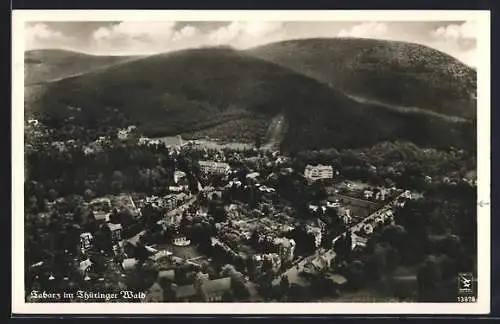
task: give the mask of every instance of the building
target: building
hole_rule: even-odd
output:
[[[322,237],[322,233],[321,228],[317,227],[309,226],[307,226],[307,233],[314,236],[314,242],[316,247],[319,247],[321,243]]]
[[[123,259],[122,266],[123,270],[133,270],[138,262],[135,258],[129,258],[124,260]]]
[[[186,179],[186,174],[185,172],[176,170],[174,173],[174,182],[175,184],[179,184],[181,181]]]
[[[108,226],[111,232],[113,241],[118,242],[122,240],[122,226],[121,224],[117,224],[109,223]]]
[[[91,260],[87,258],[87,259],[80,262],[79,266],[79,270],[82,275],[84,275],[90,267],[93,264]]]
[[[360,247],[363,248],[366,246],[368,239],[364,237],[358,235],[353,232],[352,231],[351,235],[352,240],[351,241],[352,243],[351,248],[353,251],[356,247]]]
[[[323,165],[318,165],[314,166],[310,165],[307,165],[305,169],[304,176],[308,179],[312,181],[320,180],[321,179],[332,179],[333,177],[333,167],[330,165],[327,166]]]
[[[373,197],[373,191],[371,190],[365,190],[364,193],[364,197],[365,199],[369,199]]]
[[[266,254],[262,255],[262,262],[266,261],[271,263],[273,271],[278,272],[281,267],[282,261],[281,263],[281,258],[278,254],[274,253],[269,253],[271,254]]]
[[[296,243],[293,239],[283,238],[275,238],[273,243],[277,246],[278,250],[278,253],[284,262],[290,262],[293,260]]]
[[[190,245],[191,241],[186,238],[186,235],[180,233],[176,233],[173,238],[172,241],[173,245],[180,246],[186,246]]]
[[[92,234],[88,232],[84,233],[83,232],[80,236],[80,245],[82,252],[84,252],[91,248],[92,244],[93,238]]]
[[[225,174],[229,173],[230,169],[230,165],[224,162],[206,161],[199,161],[199,164],[201,172],[211,174],[215,173],[216,174]]]
[[[260,173],[258,172],[252,172],[248,174],[247,173],[246,177],[248,180],[252,180],[254,181],[258,179],[260,175]]]
[[[172,210],[176,208],[181,204],[185,202],[189,197],[188,195],[182,192],[178,194],[170,194],[166,196],[161,200],[160,207],[165,208],[168,210]]]

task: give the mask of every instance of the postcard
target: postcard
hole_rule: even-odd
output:
[[[13,105],[12,109],[13,167],[13,272],[12,314],[487,314],[490,308],[490,19],[489,11],[70,11],[13,11]]]

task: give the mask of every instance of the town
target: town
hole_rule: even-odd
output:
[[[391,298],[415,300],[420,273],[396,275],[401,268],[410,269],[427,257],[417,241],[425,227],[417,214],[420,201],[424,200],[423,190],[401,186],[387,177],[386,181],[371,181],[371,177],[351,176],[353,170],[326,160],[303,163],[297,156],[286,155],[276,147],[234,149],[226,147],[208,146],[199,140],[184,141],[179,137],[168,143],[142,136],[134,125],[86,141],[64,138],[48,141],[52,132],[36,119],[27,123],[27,160],[36,167],[26,170],[27,181],[25,192],[28,272],[26,280],[27,297],[30,302],[30,291],[93,291],[118,295],[113,301],[131,301],[120,291],[130,291],[130,295],[137,295],[136,302],[291,301],[317,301],[336,300],[386,278],[386,273],[396,273],[389,279],[403,282],[411,288],[392,293]],[[475,181],[463,176],[435,180],[423,174],[419,183],[475,190]],[[432,243],[453,251],[444,253],[459,259],[460,239],[452,233],[431,236]],[[365,170],[374,176],[381,171],[369,164]],[[453,271],[471,266],[454,263]]]

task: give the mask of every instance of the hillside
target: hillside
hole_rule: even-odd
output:
[[[26,106],[26,111],[43,112],[60,121],[65,121],[70,115],[78,123],[88,127],[105,122],[109,116],[119,111],[131,122],[139,125],[140,129],[150,135],[166,135],[213,129],[224,129],[225,137],[236,139],[242,138],[242,130],[264,137],[268,126],[276,115],[283,114],[287,125],[282,144],[288,150],[334,147],[353,147],[370,146],[381,141],[403,139],[423,146],[446,147],[451,145],[461,147],[469,145],[474,138],[471,133],[465,134],[466,124],[450,122],[440,118],[417,113],[405,113],[388,109],[384,107],[356,101],[318,81],[277,65],[228,48],[205,48],[187,50],[158,55],[46,84],[39,90],[35,99]],[[236,127],[222,127],[222,125],[239,125]]]
[[[466,118],[476,118],[476,71],[447,54],[425,46],[403,42],[347,38],[317,38],[285,41],[269,44],[247,50],[247,54],[284,66],[318,80],[350,95],[384,103],[423,109],[441,114]]]
[[[25,85],[29,86],[40,83],[47,82],[67,77],[78,74],[85,73],[97,69],[106,67],[133,59],[135,57],[123,56],[97,56],[64,50],[48,49],[46,50],[33,50],[25,52],[24,62],[25,64]]]

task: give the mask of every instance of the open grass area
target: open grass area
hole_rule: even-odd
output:
[[[190,259],[203,256],[203,254],[199,253],[196,248],[197,247],[191,246],[193,245],[183,247],[172,245],[174,244],[160,244],[157,249],[160,250],[166,250],[171,252],[176,256],[185,259]]]

